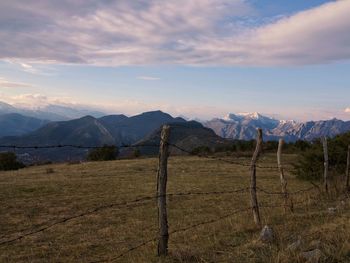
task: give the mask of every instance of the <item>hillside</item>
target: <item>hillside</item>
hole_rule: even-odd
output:
[[[71,145],[89,147],[97,147],[105,145],[131,145],[141,140],[166,123],[187,123],[181,118],[174,118],[168,114],[158,111],[153,111],[130,117],[122,115],[116,115],[106,116],[98,119],[91,116],[87,116],[82,118],[68,121],[52,122],[35,131],[22,136],[15,136],[0,138],[0,145],[34,146]],[[33,162],[58,161],[84,160],[87,153],[88,149],[77,149],[69,147],[64,148],[36,149],[18,149],[16,153],[18,154],[20,158],[25,157],[25,162],[29,163]],[[203,130],[204,128],[199,124]]]
[[[142,139],[157,129],[164,124],[169,123],[185,123],[186,121],[181,118],[174,118],[170,115],[166,113],[159,111],[154,111],[150,112],[146,112],[129,118],[124,115],[112,115],[103,117],[98,120],[110,131],[114,138],[118,138],[121,144],[132,144]]]
[[[18,136],[26,134],[34,131],[40,128],[49,122],[49,121],[34,118],[25,116],[15,113],[7,113],[9,114],[0,115],[0,137],[9,136]]]
[[[156,187],[157,158],[126,160],[92,163],[37,166],[14,172],[0,172],[0,226],[1,232],[0,243],[26,234],[30,234],[18,240],[0,245],[0,262],[132,262],[136,263],[159,262],[156,256],[157,246],[157,205],[155,199],[142,197],[154,196]],[[170,156],[168,168],[168,193],[174,194],[167,198],[168,206],[170,234],[168,263],[183,262],[232,262],[263,263],[280,262],[285,263],[306,262],[301,257],[302,253],[318,248],[321,252],[326,263],[349,262],[350,248],[349,199],[334,201],[332,196],[325,198],[318,196],[318,189],[293,195],[294,204],[294,213],[284,212],[282,199],[277,195],[269,195],[259,191],[258,199],[261,206],[261,215],[263,223],[272,227],[276,236],[274,242],[267,244],[259,241],[260,229],[255,226],[250,209],[237,213],[233,212],[250,207],[249,192],[231,192],[234,190],[249,187],[249,168],[209,159],[194,157],[178,157]],[[258,187],[274,192],[280,192],[279,174],[277,170],[269,170],[257,169]],[[296,191],[310,187],[309,183],[297,180],[293,175],[287,172],[289,191]],[[261,160],[261,165],[271,166],[276,164],[275,155],[265,156]],[[294,156],[284,155],[285,163],[292,163],[296,160]],[[287,248],[300,238],[301,244],[294,250]],[[243,163],[249,162],[250,158],[233,159]],[[332,207],[336,208],[334,213],[327,210]],[[274,208],[265,206],[279,206]]]
[[[197,122],[193,121],[182,123],[169,123],[171,128],[170,133],[169,143],[177,146],[180,148],[185,150],[185,152],[175,147],[171,147],[171,153],[176,154],[186,154],[187,151],[188,153],[199,147],[207,147],[211,149],[228,144],[228,141],[218,136],[210,129],[203,127],[203,125]],[[159,145],[160,143],[161,128],[159,128],[148,136],[135,144],[135,146],[152,145]],[[141,154],[156,155],[158,152],[158,148],[154,147],[139,147]]]

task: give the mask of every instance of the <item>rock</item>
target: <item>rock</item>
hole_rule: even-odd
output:
[[[319,263],[324,256],[324,255],[320,249],[315,249],[310,251],[304,252],[301,253],[300,256],[302,259],[307,260],[308,263]]]
[[[260,239],[262,242],[269,243],[273,242],[274,238],[275,238],[274,233],[272,228],[266,225],[265,225],[260,234]]]
[[[294,252],[300,248],[302,243],[300,236],[299,239],[293,243],[288,246],[287,249],[288,250],[292,252]]]
[[[328,209],[328,213],[331,214],[335,214],[337,210],[337,208],[333,207],[329,208]]]

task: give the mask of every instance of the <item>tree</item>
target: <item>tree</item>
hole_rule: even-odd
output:
[[[139,149],[134,149],[134,150],[133,154],[135,158],[137,158],[141,156],[141,153]]]
[[[324,162],[323,149],[321,140],[315,140],[309,145],[305,147],[299,141],[299,147],[301,144],[304,151],[300,153],[297,163],[294,166],[297,177],[302,179],[311,180],[318,180],[322,179],[323,172],[324,166]],[[336,175],[343,175],[345,172],[346,163],[347,159],[347,150],[350,143],[350,133],[345,133],[328,140],[329,167],[331,172]]]
[[[104,147],[94,149],[89,152],[87,158],[88,161],[104,161],[115,160],[117,157],[119,153],[117,147],[113,146],[102,146]]]
[[[3,152],[1,153],[0,154],[0,170],[4,171],[11,170],[17,170],[21,168],[24,168],[25,166],[24,164],[18,161],[17,162],[17,157],[15,153],[11,152]]]

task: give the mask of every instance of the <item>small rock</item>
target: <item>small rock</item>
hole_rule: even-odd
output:
[[[329,208],[328,209],[328,213],[331,214],[335,214],[337,210],[337,208],[333,207]]]
[[[303,251],[300,255],[300,257],[310,263],[316,263],[320,262],[324,255],[320,249],[315,249],[310,251],[304,252]]]
[[[299,239],[293,243],[288,246],[287,249],[288,250],[293,252],[299,249],[301,245],[302,242],[300,236]]]
[[[260,240],[263,242],[268,243],[272,242],[274,239],[274,233],[272,228],[266,225],[265,225],[261,232],[260,236]]]

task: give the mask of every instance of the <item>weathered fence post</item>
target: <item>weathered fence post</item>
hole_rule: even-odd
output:
[[[169,239],[168,228],[167,214],[166,199],[167,175],[167,164],[169,153],[169,144],[168,144],[170,133],[170,125],[164,125],[162,129],[161,136],[159,155],[159,162],[157,178],[157,186],[158,208],[158,217],[159,231],[158,252],[158,256],[166,256],[168,252],[168,237]]]
[[[261,150],[263,141],[262,134],[262,129],[258,129],[257,131],[256,146],[252,159],[251,164],[251,185],[250,189],[251,197],[251,203],[254,220],[255,224],[260,227],[261,226],[261,222],[258,203],[256,189],[256,163],[259,157]]]
[[[328,173],[329,167],[328,149],[328,147],[327,138],[325,137],[323,138],[323,142],[324,160],[324,187],[326,192],[328,193],[329,183]]]
[[[284,208],[285,212],[287,211],[288,203],[289,195],[288,197],[287,186],[287,181],[284,174],[284,171],[282,163],[282,151],[284,143],[283,139],[279,139],[278,149],[277,154],[277,159],[278,167],[280,174],[280,179],[281,187],[284,199]],[[290,209],[293,213],[293,205],[291,201]]]
[[[348,146],[347,159],[346,174],[346,190],[349,191],[350,191],[350,177],[349,179],[350,175],[349,176],[350,170],[349,172],[350,168],[350,145]]]

